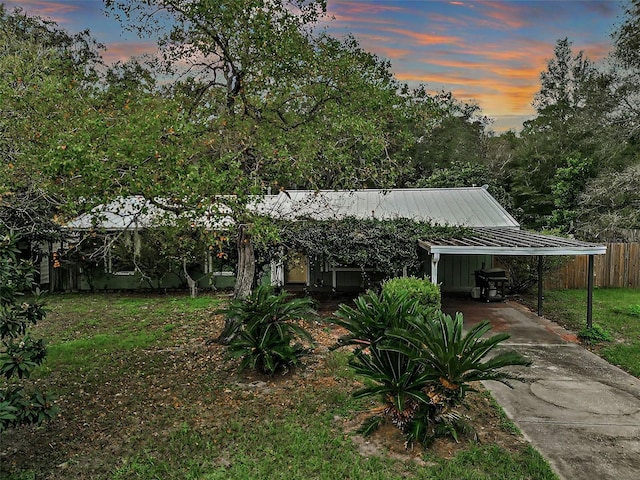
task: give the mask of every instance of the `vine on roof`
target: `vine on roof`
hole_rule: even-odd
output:
[[[373,268],[389,277],[399,276],[405,266],[410,273],[419,271],[420,264],[418,240],[459,237],[468,232],[468,228],[432,225],[428,222],[421,222],[403,218],[384,220],[372,218],[366,219],[348,217],[340,220],[306,220],[283,223],[280,236],[282,243],[288,250],[301,252],[310,257],[317,257],[336,265],[350,265],[362,268]]]

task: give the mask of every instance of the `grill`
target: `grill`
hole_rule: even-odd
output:
[[[482,269],[474,271],[476,287],[480,289],[480,299],[488,301],[503,301],[505,298],[504,288],[508,281],[505,270],[496,268],[492,268],[490,269]]]

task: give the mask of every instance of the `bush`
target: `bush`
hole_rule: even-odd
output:
[[[421,279],[414,277],[397,277],[384,282],[382,290],[389,295],[398,296],[405,292],[407,293],[409,298],[414,298],[418,300],[421,306],[433,313],[441,309],[441,295],[439,286],[434,284],[428,279]]]
[[[388,288],[380,293],[369,291],[355,299],[353,307],[342,304],[335,313],[334,323],[346,329],[349,333],[339,338],[334,348],[338,348],[342,346],[351,345],[356,347],[356,351],[365,349],[375,345],[384,340],[391,329],[410,326],[409,320],[418,317],[424,316],[424,309],[420,300],[409,292],[398,292],[390,293]]]
[[[531,362],[514,352],[500,352],[487,361],[486,356],[509,336],[503,332],[488,338],[482,338],[491,328],[488,322],[479,323],[465,335],[463,331],[463,317],[458,313],[454,319],[440,312],[433,313],[407,290],[392,294],[384,290],[380,295],[370,292],[356,300],[355,308],[342,305],[336,313],[337,323],[351,332],[342,338],[339,345],[356,345],[351,364],[357,373],[370,380],[374,384],[354,392],[355,397],[379,396],[384,404],[360,429],[364,434],[370,433],[384,421],[388,420],[407,436],[408,445],[415,441],[428,445],[437,436],[450,435],[457,439],[458,434],[470,431],[466,419],[457,409],[463,403],[466,393],[471,390],[471,381],[495,380],[509,385],[509,381],[518,377],[502,369],[511,365],[527,365]]]
[[[44,319],[46,314],[34,281],[34,269],[32,263],[18,259],[19,251],[16,247],[17,237],[7,233],[0,239],[0,339],[2,343],[0,350],[0,372],[6,379],[17,378],[21,380],[28,378],[33,370],[43,362],[46,356],[46,348],[43,340],[34,340],[28,334],[28,327]],[[11,426],[37,424],[56,415],[57,410],[50,397],[37,391],[26,395],[21,381],[13,386],[0,389],[0,432]],[[24,296],[30,294],[29,298]]]
[[[233,300],[224,312],[234,325],[234,335],[229,346],[229,353],[232,357],[241,358],[240,370],[250,368],[266,374],[273,374],[278,370],[296,364],[306,351],[300,343],[292,344],[295,340],[313,341],[310,335],[305,329],[292,322],[296,320],[314,318],[316,313],[313,300],[309,298],[291,298],[291,294],[284,292],[275,295],[271,286],[261,285],[247,298]]]
[[[538,281],[538,257],[534,256],[500,256],[496,258],[496,262],[505,269],[507,276],[510,281],[510,291],[515,294],[524,293],[528,292]],[[566,261],[567,257],[561,256],[543,256],[543,275],[554,272]]]

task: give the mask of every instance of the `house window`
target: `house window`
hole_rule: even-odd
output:
[[[116,238],[107,239],[110,243],[105,260],[105,269],[107,273],[120,276],[130,276],[134,275],[136,270],[135,259],[140,253],[140,237],[137,231],[125,231],[117,234]]]

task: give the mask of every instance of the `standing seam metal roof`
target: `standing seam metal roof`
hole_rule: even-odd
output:
[[[277,218],[296,219],[307,218],[319,220],[337,219],[352,216],[359,218],[369,218],[374,217],[378,219],[409,218],[441,225],[476,227],[496,227],[519,228],[519,224],[489,193],[486,189],[479,187],[467,188],[438,188],[381,190],[333,191],[289,191],[267,197],[259,204],[258,211]]]

